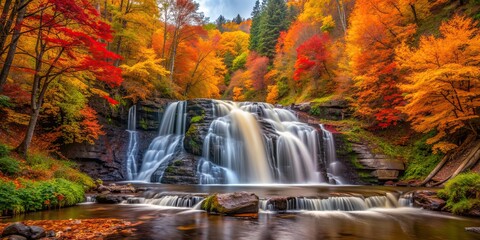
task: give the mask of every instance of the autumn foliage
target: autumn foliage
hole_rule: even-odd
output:
[[[447,137],[465,131],[478,135],[478,127],[480,123],[480,67],[480,37],[477,23],[468,18],[457,16],[442,24],[440,28],[441,37],[428,36],[422,37],[418,48],[411,48],[404,44],[397,49],[398,60],[403,68],[408,72],[407,81],[401,88],[407,93],[406,98],[408,102],[402,110],[409,116],[415,130],[425,133],[436,130],[437,134],[427,142],[434,145],[434,149],[445,152],[457,146],[454,142],[449,142]]]

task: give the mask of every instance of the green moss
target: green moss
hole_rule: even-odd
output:
[[[192,118],[190,122],[193,123],[197,123],[203,121],[204,117],[205,116],[196,116],[192,117]]]
[[[480,174],[476,173],[463,173],[448,181],[446,184],[444,189],[439,191],[438,194],[439,196],[447,201],[446,207],[456,214],[466,214],[471,210],[476,208],[480,208]]]
[[[441,160],[442,155],[433,154],[431,150],[431,145],[427,144],[426,140],[436,134],[432,132],[423,136],[422,138],[414,142],[413,146],[407,149],[406,155],[408,160],[406,166],[406,170],[403,177],[404,180],[421,179],[425,178],[436,166]]]
[[[169,166],[163,171],[166,173],[175,173],[175,168],[173,166]]]
[[[8,147],[6,145],[0,144],[0,157],[4,157],[8,155],[10,151]]]
[[[139,123],[139,127],[144,130],[147,130],[148,129],[148,125],[146,120],[142,118],[143,119],[140,119]]]

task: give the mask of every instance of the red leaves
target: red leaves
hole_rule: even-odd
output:
[[[105,95],[105,96],[102,97],[107,100],[111,105],[118,105],[119,103],[118,101],[110,97]]]
[[[330,56],[330,52],[327,47],[330,42],[330,38],[328,34],[325,33],[321,35],[315,35],[306,41],[297,48],[297,60],[295,64],[294,80],[299,82],[304,74],[315,70],[320,71],[320,67],[328,60]]]

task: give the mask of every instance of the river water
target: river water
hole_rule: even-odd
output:
[[[480,226],[480,219],[462,217],[410,207],[376,208],[360,211],[289,211],[282,213],[261,210],[257,219],[214,215],[210,215],[202,211],[185,208],[177,208],[143,204],[128,204],[108,205],[91,203],[58,210],[46,211],[22,215],[5,221],[53,219],[119,218],[134,222],[141,221],[144,222],[137,227],[138,231],[127,239],[269,239],[394,239],[480,239],[480,235],[464,231],[465,227]],[[310,185],[203,185],[191,186],[140,184],[135,184],[140,187],[147,187],[158,193],[218,193],[240,191],[255,192],[261,199],[274,196],[293,196],[314,197],[341,194],[358,194],[365,197],[389,194],[397,195],[413,190],[408,188],[353,186]],[[122,236],[111,236],[110,239],[126,239]]]

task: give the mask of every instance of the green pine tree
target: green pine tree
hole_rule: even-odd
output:
[[[263,56],[265,56],[271,59],[275,56],[275,48],[279,36],[281,31],[285,31],[288,27],[289,22],[288,19],[287,7],[284,0],[268,0],[265,7],[260,20],[258,45],[257,46],[257,52]]]
[[[258,48],[260,24],[261,16],[261,9],[259,0],[257,0],[255,3],[252,13],[252,20],[250,32],[250,38],[249,49],[253,51],[257,51]]]

